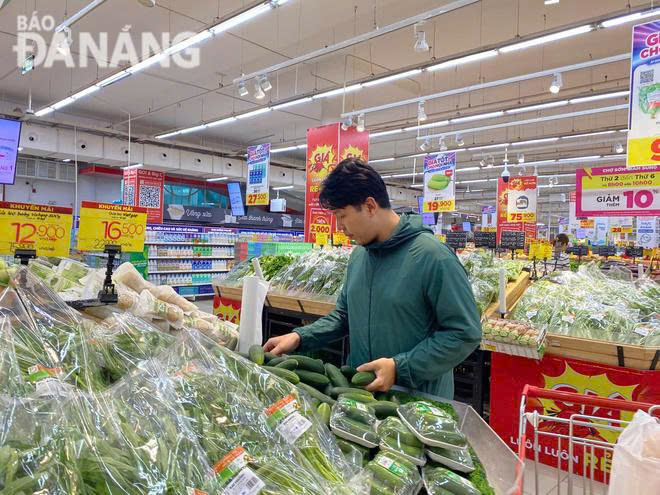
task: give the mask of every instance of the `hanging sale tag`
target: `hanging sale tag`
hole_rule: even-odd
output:
[[[123,252],[138,252],[143,251],[145,237],[147,208],[83,201],[80,210],[80,223],[77,248],[84,251],[103,251],[106,245],[116,245],[121,246]]]
[[[72,223],[72,208],[44,205],[9,202],[0,202],[0,230],[3,234],[0,238],[0,254],[13,255],[17,249],[35,249],[37,256],[56,256],[67,257],[69,253]]]

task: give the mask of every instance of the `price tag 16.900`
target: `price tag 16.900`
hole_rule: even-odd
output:
[[[94,251],[103,251],[106,245],[116,245],[121,246],[123,252],[138,252],[143,251],[144,247],[147,213],[147,209],[139,207],[82,201],[80,212],[80,223],[77,248],[81,250]]]
[[[56,206],[32,204],[9,202],[0,202],[0,230],[3,234],[0,238],[0,254],[13,255],[17,249],[35,249],[38,256],[58,256],[65,257],[69,255],[72,221],[72,209]]]

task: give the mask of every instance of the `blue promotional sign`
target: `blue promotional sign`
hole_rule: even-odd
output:
[[[229,183],[227,184],[229,195],[231,208],[233,216],[241,216],[245,215],[245,211],[244,206],[242,199],[242,195],[240,187],[240,183]]]

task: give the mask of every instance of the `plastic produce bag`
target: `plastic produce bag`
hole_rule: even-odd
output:
[[[426,462],[426,458],[424,454],[424,447],[422,443],[409,428],[404,425],[401,420],[395,417],[388,417],[379,424],[377,430],[380,440],[380,448],[383,450],[388,450],[399,454],[414,464],[422,467]]]
[[[330,427],[333,433],[340,437],[366,447],[371,448],[378,446],[379,438],[376,429],[377,419],[373,408],[363,403],[340,396],[333,406],[330,419]]]
[[[395,453],[387,451],[382,451],[377,454],[375,458],[367,464],[366,468],[373,476],[371,483],[371,495],[413,495],[419,492],[422,485],[422,481],[417,467],[401,456]]]
[[[424,485],[429,495],[444,495],[448,494],[463,495],[480,495],[481,492],[468,480],[444,467],[437,467],[430,465],[426,465],[422,470]]]
[[[133,265],[129,262],[125,262],[114,270],[112,278],[115,283],[119,282],[124,284],[133,290],[138,293],[143,293],[141,292],[155,286],[151,283],[146,281]]]
[[[660,424],[657,419],[642,411],[637,411],[631,422],[620,435],[614,450],[609,490],[609,495],[616,495],[626,493],[636,493],[643,494],[660,493]]]
[[[360,468],[365,467],[369,460],[369,450],[361,445],[340,438],[336,438],[337,444],[347,461],[355,467]]]
[[[464,435],[460,431],[454,419],[446,412],[425,401],[418,401],[405,404],[399,407],[397,411],[402,421],[418,438],[423,444],[435,447],[456,448],[467,448],[467,442]]]
[[[187,313],[192,312],[197,310],[197,306],[178,294],[172,287],[167,285],[157,286],[150,285],[148,289],[154,297],[164,302],[178,306],[183,311]]]
[[[454,449],[450,449],[438,447],[426,447],[426,453],[430,459],[437,463],[441,464],[453,470],[468,473],[472,472],[475,468],[469,450]]]
[[[180,328],[183,324],[184,316],[183,310],[179,307],[173,304],[168,303],[155,298],[153,294],[148,290],[143,290],[140,294],[139,298],[133,310],[136,315],[142,317],[161,319],[167,320],[170,324],[176,328]]]
[[[185,316],[183,324],[186,328],[196,329],[217,343],[231,350],[235,350],[238,344],[239,336],[238,326],[230,322],[222,320],[215,316],[197,311],[190,316]]]
[[[3,338],[9,339],[13,348],[25,382],[37,387],[42,380],[55,379],[67,382],[82,390],[91,391],[101,390],[104,386],[100,373],[100,368],[94,354],[90,352],[88,343],[89,333],[78,314],[70,308],[54,293],[25,267],[20,267],[11,281],[12,288],[5,290],[0,298],[0,308],[8,309],[16,318],[12,322],[10,331],[3,331]]]

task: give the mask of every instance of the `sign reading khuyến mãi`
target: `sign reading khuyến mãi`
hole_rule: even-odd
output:
[[[633,169],[624,167],[605,167],[578,169],[576,173],[576,213],[578,217],[613,216],[656,216],[660,214],[660,166]]]
[[[138,252],[143,251],[144,245],[147,215],[147,209],[139,207],[82,201],[80,211],[80,223],[77,248],[84,251],[103,251],[106,245],[116,245],[121,246],[123,252]]]
[[[660,134],[657,127],[657,113],[660,109],[660,69],[656,66],[660,58],[660,21],[655,21],[633,27],[633,31],[630,92],[627,166],[631,167],[660,165]]]
[[[247,206],[264,205],[269,205],[269,178],[270,156],[270,143],[259,145],[249,146],[247,150],[248,155],[247,160],[248,176],[246,186],[246,202]]]
[[[58,256],[65,257],[69,255],[72,221],[72,208],[47,205],[32,204],[13,202],[0,202],[0,230],[4,235],[0,237],[0,254],[7,255],[13,255],[17,249],[25,249],[36,250],[37,256]]]
[[[423,213],[438,212],[455,211],[455,187],[456,155],[455,151],[448,153],[440,153],[426,156],[424,160],[424,194]]]

